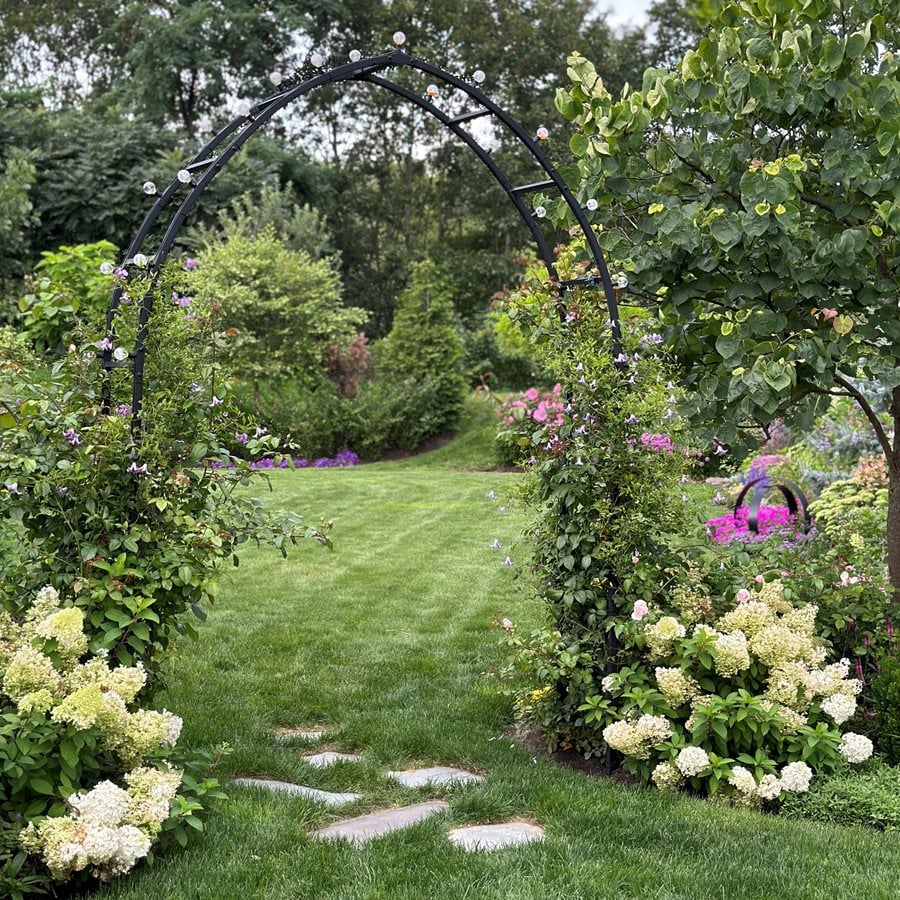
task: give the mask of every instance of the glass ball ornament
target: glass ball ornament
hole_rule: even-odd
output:
[[[350,62],[358,62],[362,57],[361,53],[358,49],[350,50],[349,56]]]
[[[177,178],[179,182],[183,184],[187,184],[191,182],[191,173],[186,169],[180,169],[177,174]]]
[[[429,84],[426,89],[426,95],[430,98],[435,99],[439,94],[439,90],[436,84]]]
[[[586,203],[586,207],[589,211],[593,211],[597,210],[599,205],[597,200],[594,198],[589,198]]]
[[[140,268],[146,268],[149,263],[149,258],[145,254],[139,253],[134,256],[133,262],[136,266]]]
[[[393,35],[392,39],[394,44],[398,47],[403,46],[406,42],[406,34],[402,31],[397,30]]]
[[[99,267],[100,272],[104,275],[112,275],[115,269],[114,265],[110,262],[106,261],[101,263]]]
[[[143,183],[142,188],[143,192],[148,195],[155,195],[157,192],[157,187],[153,181],[148,180]]]
[[[276,71],[271,72],[269,78],[271,83],[276,87],[280,86],[284,79],[283,75],[280,71],[274,70]]]
[[[325,58],[323,54],[319,52],[313,52],[309,58],[310,64],[315,68],[320,68],[324,67],[325,63]]]
[[[475,83],[480,85],[484,83],[486,79],[486,75],[484,71],[480,69],[474,71],[472,75],[472,79]]]
[[[537,129],[536,136],[539,141],[545,141],[549,139],[549,132],[547,128],[542,126]]]
[[[535,216],[541,219],[546,217],[547,212],[545,206],[537,206],[534,211]]]
[[[621,290],[627,289],[629,283],[627,275],[624,273],[619,273],[616,278],[616,287]]]
[[[117,346],[113,351],[112,355],[115,360],[119,362],[126,360],[129,356],[129,352],[126,348],[122,346]]]

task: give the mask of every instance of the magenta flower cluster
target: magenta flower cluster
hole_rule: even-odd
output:
[[[564,419],[565,405],[561,399],[561,386],[558,382],[551,391],[541,391],[535,388],[530,389],[502,404],[498,412],[499,419],[506,424],[513,425],[525,418],[529,418],[541,425],[547,424],[554,431],[563,424]],[[525,413],[516,415],[513,410],[520,409]]]
[[[666,433],[653,433],[645,432],[640,435],[641,444],[646,448],[652,451],[660,453],[670,453],[674,452],[675,448],[670,435]]]
[[[762,505],[759,511],[758,520],[759,534],[752,533],[749,528],[749,510],[747,506],[742,507],[735,513],[708,520],[706,524],[707,534],[715,542],[721,544],[736,540],[761,540],[773,531],[789,529],[794,525],[794,518],[786,506],[768,506]]]

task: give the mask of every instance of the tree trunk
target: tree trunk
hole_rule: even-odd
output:
[[[900,602],[900,453],[898,449],[900,445],[900,387],[894,387],[892,394],[892,401],[890,409],[894,430],[892,451],[887,460],[889,487],[889,495],[887,521],[887,550],[889,575],[894,602]]]

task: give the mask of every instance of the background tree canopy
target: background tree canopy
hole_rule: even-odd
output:
[[[303,0],[171,0],[150,4],[129,0],[51,0],[40,5],[0,0],[0,210],[0,228],[20,235],[13,253],[5,240],[0,267],[4,298],[0,319],[9,320],[21,289],[15,285],[44,251],[66,244],[105,239],[124,247],[149,205],[140,188],[145,179],[166,183],[212,125],[224,121],[242,98],[257,98],[271,91],[271,70],[291,71],[314,46],[338,62],[351,50],[382,52],[398,27],[407,32],[409,51],[458,72],[487,71],[489,92],[532,129],[553,120],[552,95],[562,82],[565,56],[573,50],[602,58],[602,75],[612,87],[638,83],[645,66],[677,55],[694,24],[678,0],[667,0],[655,7],[656,40],[640,29],[615,33],[587,0],[456,0],[449,2]],[[249,190],[256,196],[266,184],[291,184],[295,202],[314,206],[327,222],[340,258],[345,301],[371,311],[367,329],[373,338],[387,333],[412,264],[428,257],[448,273],[455,309],[473,329],[486,316],[492,295],[515,275],[514,253],[527,241],[519,219],[468,151],[398,99],[363,84],[321,91],[258,137],[215,183],[193,216],[187,240],[216,221],[216,211]],[[512,178],[534,175],[497,134],[493,153]],[[562,162],[569,156],[563,140],[554,147]]]

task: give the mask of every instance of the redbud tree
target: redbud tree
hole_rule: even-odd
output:
[[[714,3],[708,32],[675,71],[648,69],[639,91],[626,87],[619,98],[611,97],[588,60],[576,54],[569,58],[570,88],[558,91],[557,108],[578,127],[569,144],[578,159],[583,194],[600,201],[595,218],[604,252],[629,274],[631,296],[654,310],[683,369],[688,413],[697,427],[730,442],[751,421],[765,426],[779,416],[808,421],[835,395],[856,398],[878,438],[889,469],[888,562],[896,599],[900,594],[900,284],[898,278],[900,217],[900,62],[896,55],[899,0],[745,0]],[[883,422],[868,387],[875,388],[894,425]],[[563,224],[566,210],[547,202],[548,211]]]

